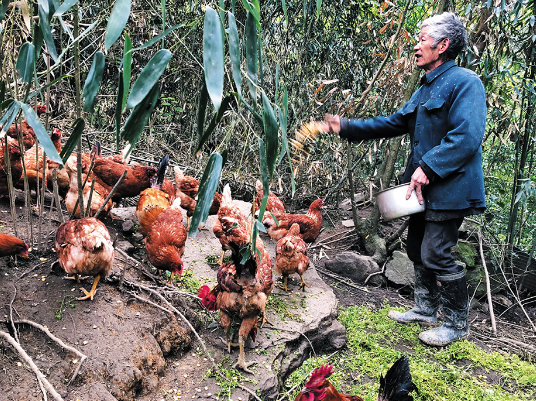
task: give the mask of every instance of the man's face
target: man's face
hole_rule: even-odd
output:
[[[423,28],[419,34],[417,43],[414,48],[417,66],[425,71],[427,74],[444,62],[439,56],[447,49],[449,42],[448,38],[443,40],[433,49],[432,46],[434,41],[432,37],[427,34],[429,28],[428,26]]]

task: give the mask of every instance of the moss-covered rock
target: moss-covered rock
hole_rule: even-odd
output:
[[[466,267],[470,269],[474,268],[478,260],[478,255],[477,251],[471,243],[463,240],[459,240],[457,246],[453,248],[453,252],[455,259],[459,260],[465,263]]]

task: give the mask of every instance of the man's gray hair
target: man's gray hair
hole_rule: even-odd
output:
[[[431,48],[436,48],[439,43],[444,39],[448,38],[450,42],[447,50],[443,54],[444,60],[454,60],[461,51],[468,45],[465,27],[456,15],[451,12],[446,12],[426,19],[422,22],[421,29],[428,26],[428,30],[427,34],[435,40]]]

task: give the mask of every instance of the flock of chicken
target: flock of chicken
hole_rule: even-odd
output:
[[[105,224],[93,217],[101,207],[106,215],[114,202],[124,198],[139,196],[136,213],[145,242],[148,259],[154,267],[180,275],[183,269],[182,256],[185,250],[187,230],[182,222],[185,209],[188,222],[194,213],[200,182],[193,177],[185,176],[178,166],[174,168],[175,184],[165,177],[169,159],[166,155],[157,168],[128,163],[125,150],[119,155],[102,158],[99,144],[81,156],[84,208],[80,211],[78,188],[77,155],[71,155],[63,168],[47,159],[47,168],[43,174],[45,154],[41,147],[36,149],[35,135],[30,126],[24,123],[10,127],[1,146],[7,144],[13,182],[17,188],[24,188],[23,167],[32,190],[44,179],[47,186],[52,184],[52,171],[56,169],[58,190],[63,195],[68,214],[79,219],[66,221],[56,230],[55,247],[60,266],[77,280],[83,275],[95,276],[91,291],[82,290],[86,296],[78,299],[93,299],[99,280],[108,274],[113,264],[114,246]],[[233,202],[230,187],[226,185],[222,194],[216,193],[209,214],[218,215],[212,230],[221,243],[223,250],[218,273],[218,284],[211,290],[205,286],[200,291],[201,302],[210,309],[221,311],[221,323],[225,330],[229,350],[232,345],[240,346],[240,357],[236,365],[247,371],[249,364],[245,361],[244,344],[248,336],[255,338],[258,318],[265,320],[265,306],[273,287],[272,261],[260,237],[251,238],[253,221],[245,216]],[[300,288],[304,290],[307,285],[302,277],[310,265],[305,242],[312,242],[318,237],[322,224],[322,199],[312,202],[307,215],[287,214],[282,201],[270,191],[263,222],[270,237],[277,241],[275,271],[284,277],[283,289],[288,291],[287,277],[297,272],[301,278]],[[0,254],[27,255],[28,247],[25,243],[11,236],[13,243],[0,250]],[[234,315],[242,320],[237,344],[232,343],[231,324]],[[262,184],[258,180],[254,209],[258,213],[263,199]],[[61,130],[54,128],[50,136],[57,150],[61,152]],[[0,171],[0,189],[7,189],[7,175],[4,168]],[[16,136],[22,134],[25,151],[22,156]],[[224,253],[230,249],[232,255],[231,262],[223,263]],[[5,166],[3,150],[0,154],[0,168]],[[45,111],[38,106],[37,112],[41,114]]]

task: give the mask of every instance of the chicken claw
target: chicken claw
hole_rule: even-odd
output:
[[[95,294],[97,285],[100,279],[100,275],[97,275],[94,280],[94,282],[92,288],[90,292],[87,291],[83,288],[80,289],[85,293],[85,297],[78,298],[78,300],[85,300],[89,298],[90,298],[92,301]]]
[[[255,361],[247,362],[245,360],[245,353],[244,349],[245,339],[243,336],[239,336],[239,340],[240,352],[238,360],[233,366],[233,368],[235,368],[239,367],[244,371],[251,374],[255,373],[247,368],[256,363]]]
[[[76,280],[78,284],[81,281],[79,280],[84,280],[90,277],[91,276],[81,276],[77,274],[74,274],[74,276],[64,276],[63,279],[72,280]]]
[[[283,275],[284,281],[284,285],[282,286],[280,285],[279,287],[284,290],[288,292],[289,290],[287,286],[287,281],[288,277],[287,275]]]
[[[225,343],[226,343],[228,348],[228,352],[231,353],[231,346],[236,347],[240,345],[232,342],[231,327],[229,326],[227,327],[225,327],[226,340],[220,339]]]
[[[300,275],[301,280],[300,287],[304,293],[305,291],[305,287],[306,287],[310,288],[311,287],[307,284],[305,282],[302,275],[301,277]]]

